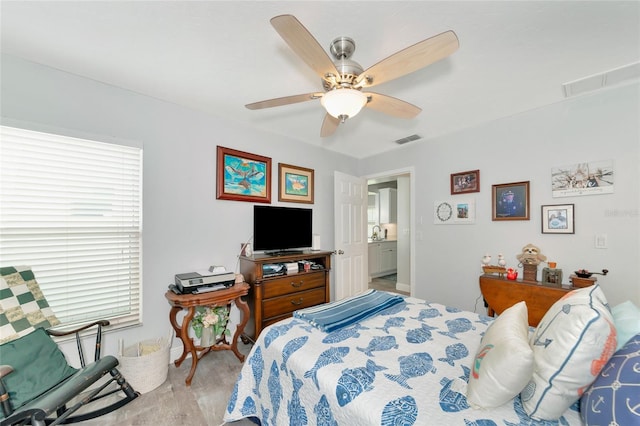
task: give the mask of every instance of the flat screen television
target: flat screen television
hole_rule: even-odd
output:
[[[261,251],[278,253],[279,252],[292,252],[299,251],[304,248],[310,248],[312,245],[312,209],[254,205],[253,238],[253,247],[255,251]]]

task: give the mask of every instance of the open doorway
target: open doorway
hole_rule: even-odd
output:
[[[406,295],[412,295],[413,269],[413,242],[411,226],[413,213],[412,169],[393,171],[374,176],[367,176],[368,192],[368,206],[367,225],[368,247],[368,270],[369,288],[394,292]]]

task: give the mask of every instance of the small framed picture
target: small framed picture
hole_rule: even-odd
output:
[[[542,282],[545,284],[555,285],[560,286],[562,283],[562,269],[549,268],[545,267],[542,272]]]
[[[448,200],[434,201],[434,224],[440,225],[445,224],[475,224],[475,200],[471,199],[452,199]]]
[[[541,208],[542,233],[551,234],[575,234],[574,208],[574,204],[560,204],[558,205],[542,205]]]
[[[470,171],[455,173],[450,175],[450,179],[451,193],[452,195],[465,193],[480,192],[480,175],[479,170]]]
[[[314,170],[312,169],[279,163],[278,167],[279,171],[279,201],[314,204]]]
[[[530,220],[529,196],[529,181],[501,184],[492,185],[492,221],[498,221],[521,220]]]

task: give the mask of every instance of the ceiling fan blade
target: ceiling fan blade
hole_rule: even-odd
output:
[[[369,87],[395,79],[411,73],[425,67],[450,55],[457,50],[459,46],[459,42],[455,33],[450,30],[427,39],[406,48],[386,58],[365,70],[358,76],[353,87]]]
[[[275,107],[280,106],[298,103],[321,98],[324,94],[319,92],[313,92],[315,93],[310,93],[276,98],[257,102],[245,105],[246,108],[252,110]]]
[[[422,111],[421,108],[409,103],[396,98],[380,94],[378,93],[368,92],[364,94],[370,99],[365,106],[371,109],[399,118],[404,118],[408,119],[413,118]]]
[[[336,130],[340,122],[340,120],[334,117],[327,113],[324,118],[320,134],[321,137],[327,137],[332,135]]]
[[[306,28],[292,15],[280,15],[271,19],[271,24],[293,51],[323,79],[326,80],[328,75],[334,76],[334,78],[339,79],[340,75],[331,59],[322,47]]]

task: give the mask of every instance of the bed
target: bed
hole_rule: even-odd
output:
[[[465,397],[465,393],[475,355],[483,335],[494,319],[483,314],[473,313],[411,297],[400,297],[401,301],[369,317],[334,330],[323,331],[306,319],[293,317],[264,328],[245,362],[228,403],[225,422],[248,418],[259,421],[263,426],[292,424],[327,425],[475,425],[480,426],[503,425],[582,425],[576,403],[556,421],[535,421],[528,417],[518,396],[496,408],[485,410],[472,408]]]

